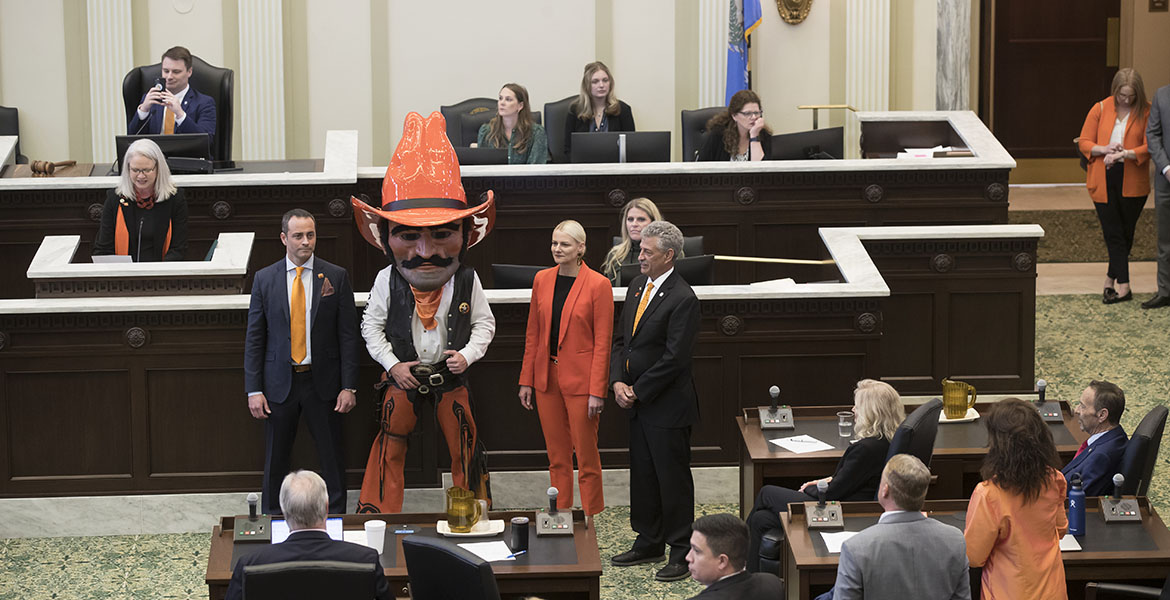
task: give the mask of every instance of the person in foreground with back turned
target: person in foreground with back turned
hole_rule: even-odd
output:
[[[924,600],[971,600],[969,570],[962,531],[928,517],[921,512],[931,477],[929,469],[916,457],[908,454],[897,454],[888,461],[883,471],[877,497],[884,511],[877,522],[843,543],[834,588],[816,600],[902,600],[910,598]]]
[[[828,486],[824,500],[849,501],[872,501],[877,491],[890,442],[905,417],[904,409],[897,391],[887,383],[869,379],[858,381],[854,394],[853,412],[855,416],[854,431],[857,440],[847,448],[838,463],[832,476],[807,482],[798,490],[769,485],[763,486],[755,499],[754,507],[747,519],[750,541],[747,568],[754,573],[760,570],[759,549],[763,535],[768,531],[781,528],[779,514],[786,511],[789,503],[818,500],[818,482],[825,481]]]
[[[617,404],[629,412],[630,438],[630,523],[637,535],[632,549],[612,557],[611,564],[622,567],[664,560],[664,547],[670,547],[669,562],[654,575],[658,581],[684,580],[688,573],[686,561],[694,512],[694,485],[690,469],[690,431],[698,417],[698,402],[692,374],[692,354],[698,334],[700,318],[699,303],[691,288],[674,269],[675,260],[681,253],[683,238],[677,227],[665,221],[654,221],[641,230],[640,274],[628,288],[612,351],[610,377]]]
[[[614,92],[614,81],[608,67],[598,60],[585,66],[584,73],[578,98],[570,104],[565,124],[564,153],[566,157],[571,156],[572,134],[590,132],[631,132],[636,130],[630,106],[617,98]]]
[[[708,587],[691,600],[775,600],[784,597],[784,583],[776,575],[746,572],[745,565],[748,541],[747,528],[741,520],[731,514],[714,514],[701,517],[693,523],[687,562],[691,578]]]
[[[611,282],[614,287],[619,287],[621,278],[621,267],[626,264],[637,264],[640,251],[641,230],[651,222],[663,220],[661,213],[654,203],[647,198],[634,198],[625,204],[621,212],[621,217],[619,225],[621,232],[620,242],[611,248],[603,262],[602,269],[604,274]]]
[[[1068,518],[1065,510],[1066,480],[1059,470],[1059,459],[1051,431],[1033,405],[1020,399],[1011,398],[993,404],[983,418],[988,434],[988,452],[980,471],[985,480],[976,486],[968,506],[964,533],[970,567],[982,567],[981,596],[984,600],[1050,600],[1067,598],[1065,574],[1059,543],[1068,529]]]
[[[751,90],[741,90],[733,95],[726,112],[719,113],[708,122],[706,131],[696,161],[761,161],[767,158],[771,150],[771,132],[764,121],[762,106],[759,96]]]
[[[573,454],[577,456],[581,502],[586,515],[592,517],[604,509],[601,463],[597,443],[598,425],[607,395],[614,308],[613,291],[607,279],[584,264],[586,233],[577,221],[567,220],[557,225],[552,234],[552,255],[557,266],[538,272],[533,283],[526,332],[526,340],[520,377],[519,400],[530,411],[536,406],[548,452],[551,484],[559,490],[558,509],[570,509],[573,504]]]
[[[141,138],[130,145],[123,158],[123,168],[116,188],[108,193],[103,208],[98,235],[93,247],[92,255],[129,255],[136,262],[183,260],[187,247],[188,207],[182,191],[176,187],[162,151],[155,142]]]
[[[237,561],[225,596],[226,600],[243,600],[244,568],[248,566],[295,561],[334,561],[371,564],[370,590],[373,597],[379,600],[389,600],[393,598],[383,570],[380,565],[378,553],[373,549],[354,543],[332,540],[326,530],[326,521],[328,510],[328,495],[324,481],[313,471],[297,470],[284,477],[280,490],[280,504],[290,532],[286,541],[265,547],[254,553],[243,556]]]

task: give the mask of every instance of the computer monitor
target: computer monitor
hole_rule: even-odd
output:
[[[532,289],[535,275],[540,271],[550,267],[540,266],[505,264],[492,264],[493,289]]]
[[[210,163],[212,159],[211,153],[210,136],[205,133],[190,133],[182,134],[120,135],[116,137],[116,156],[115,169],[116,173],[121,173],[121,163],[129,146],[135,141],[142,139],[148,139],[155,142],[160,148],[167,159],[172,172],[190,170],[186,168],[177,168],[171,160],[176,158],[189,159],[204,159]]]
[[[714,285],[714,255],[709,254],[682,258],[675,261],[675,268],[679,275],[691,286]],[[621,286],[627,286],[641,273],[639,263],[622,265],[621,276]]]
[[[573,132],[570,160],[573,163],[619,163],[619,140],[624,135],[626,148],[625,162],[670,162],[670,131],[642,131],[638,132]]]
[[[468,147],[456,146],[454,147],[460,166],[477,165],[486,165],[507,164],[508,154],[506,149],[500,148],[474,148]]]
[[[836,127],[795,133],[775,135],[771,137],[771,151],[767,159],[772,160],[839,159],[843,158],[844,127]]]

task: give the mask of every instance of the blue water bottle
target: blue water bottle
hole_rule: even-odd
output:
[[[1070,487],[1068,493],[1068,523],[1069,523],[1068,534],[1075,536],[1081,536],[1085,534],[1085,495],[1079,474],[1074,474],[1070,483]]]

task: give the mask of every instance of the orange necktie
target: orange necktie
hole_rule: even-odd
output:
[[[636,332],[641,318],[652,294],[654,287],[652,282],[648,281],[636,311],[633,329],[632,333]]]
[[[293,283],[291,301],[291,344],[292,348],[291,357],[294,363],[299,364],[304,361],[307,355],[306,324],[306,299],[304,286],[301,277],[304,267],[296,267],[296,277]]]
[[[164,117],[163,134],[173,134],[174,132],[176,116],[169,108],[166,107]]]

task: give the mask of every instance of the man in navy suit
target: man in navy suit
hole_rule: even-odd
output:
[[[663,560],[665,546],[670,548],[669,562],[654,575],[660,581],[684,580],[688,575],[686,556],[690,549],[691,528],[694,512],[694,486],[690,470],[690,430],[698,418],[697,396],[692,375],[692,354],[700,324],[699,302],[691,288],[673,267],[681,253],[683,238],[677,227],[665,221],[655,221],[643,228],[639,261],[642,273],[629,284],[611,357],[611,384],[618,404],[629,411],[630,436],[631,526],[638,534],[631,550],[611,557],[613,566],[627,566]]]
[[[128,126],[128,135],[171,133],[207,133],[213,145],[216,126],[216,105],[211,97],[200,93],[188,84],[192,71],[192,55],[185,47],[177,46],[166,51],[161,58],[162,77],[166,84],[164,89],[153,88],[145,94]],[[166,130],[169,124],[170,131]]]
[[[263,501],[266,514],[281,514],[276,494],[283,477],[291,470],[290,457],[301,413],[305,414],[307,426],[316,443],[321,468],[329,491],[329,511],[337,515],[346,511],[346,493],[341,436],[341,415],[350,411],[356,403],[358,334],[354,298],[347,270],[315,257],[315,220],[309,212],[295,208],[283,215],[281,240],[288,250],[285,258],[256,272],[252,287],[245,347],[245,383],[251,416],[265,420],[266,442],[263,488]]]
[[[1120,424],[1120,419],[1125,407],[1125,398],[1123,390],[1113,383],[1093,380],[1083,392],[1075,412],[1079,427],[1090,436],[1081,446],[1076,455],[1062,471],[1066,479],[1071,479],[1074,474],[1080,474],[1085,496],[1100,496],[1110,494],[1113,490],[1112,476],[1117,472],[1127,441],[1127,436]]]
[[[334,561],[371,564],[370,596],[382,600],[390,600],[392,596],[376,550],[349,542],[331,540],[326,530],[328,500],[325,482],[313,471],[294,471],[285,477],[280,489],[280,502],[290,533],[285,541],[265,547],[255,553],[243,556],[236,562],[225,598],[229,600],[242,600],[244,570],[245,566],[295,561]]]

